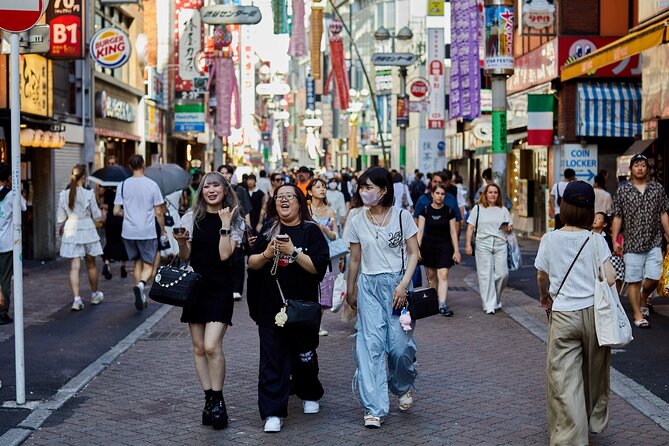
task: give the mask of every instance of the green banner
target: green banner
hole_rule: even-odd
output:
[[[493,135],[492,146],[492,153],[507,153],[507,118],[506,111],[492,111],[492,131]]]

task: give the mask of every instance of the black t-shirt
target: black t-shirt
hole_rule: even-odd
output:
[[[281,225],[279,233],[289,235],[296,250],[309,256],[317,271],[317,274],[310,274],[288,256],[281,255],[278,263],[277,274],[280,285],[286,299],[295,299],[319,302],[319,284],[326,272],[329,262],[329,249],[325,237],[316,223],[312,222],[304,222],[297,226],[290,227]],[[275,316],[282,306],[282,300],[275,279],[271,274],[273,260],[268,262],[259,270],[248,270],[247,300],[251,317],[258,325],[273,326]],[[261,231],[249,255],[259,254],[264,251],[269,243],[266,233],[271,221]]]
[[[436,209],[431,205],[429,205],[419,214],[425,218],[424,236],[439,241],[450,241],[450,220],[454,219],[455,215],[453,211],[449,206],[443,205],[440,209]]]

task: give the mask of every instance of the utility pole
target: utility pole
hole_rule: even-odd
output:
[[[499,185],[502,195],[506,198],[507,186],[506,182],[507,164],[507,127],[506,104],[506,79],[514,73],[513,42],[514,19],[513,0],[485,0],[485,20],[486,38],[484,66],[484,73],[491,78],[492,88],[492,128],[493,132],[492,153],[492,172],[494,182]]]
[[[398,99],[397,117],[399,128],[399,163],[400,171],[402,175],[403,181],[406,179],[406,135],[407,130],[409,113],[408,106],[408,100],[406,90],[407,68],[406,66],[400,66],[400,95]]]

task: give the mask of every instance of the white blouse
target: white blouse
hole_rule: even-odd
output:
[[[97,242],[100,238],[97,232],[94,220],[99,220],[101,216],[101,212],[97,204],[95,197],[95,193],[82,187],[77,187],[76,196],[73,209],[69,209],[69,188],[60,192],[57,213],[57,222],[61,223],[65,222],[62,243],[68,243],[81,244]]]
[[[473,226],[476,226],[478,214],[478,228],[476,232],[477,239],[481,239],[487,237],[497,237],[506,241],[507,233],[499,229],[502,223],[512,224],[511,216],[507,208],[503,206],[499,207],[495,206],[483,207],[476,204],[471,211],[467,223]]]

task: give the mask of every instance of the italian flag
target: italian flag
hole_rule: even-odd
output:
[[[528,94],[528,145],[548,146],[552,145],[553,131],[553,112],[554,98],[552,94]]]

